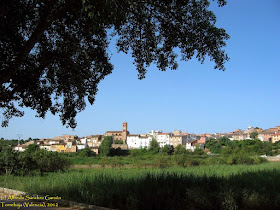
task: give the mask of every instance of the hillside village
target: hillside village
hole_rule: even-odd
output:
[[[208,139],[212,138],[216,139],[222,137],[227,137],[231,140],[240,140],[251,139],[251,133],[257,133],[257,138],[262,141],[266,141],[274,143],[280,140],[280,125],[273,128],[265,129],[250,126],[245,130],[238,129],[232,132],[226,133],[217,133],[211,134],[207,133],[203,134],[192,134],[176,130],[172,132],[165,133],[160,130],[153,130],[147,134],[129,134],[127,122],[124,122],[121,131],[108,131],[103,135],[92,135],[81,137],[74,135],[64,135],[48,139],[43,138],[37,141],[31,141],[21,145],[17,145],[14,149],[17,151],[24,151],[31,144],[37,144],[40,149],[55,152],[76,152],[88,147],[98,155],[98,149],[102,142],[106,136],[112,136],[113,140],[112,148],[116,148],[120,147],[123,150],[135,149],[148,148],[153,138],[157,140],[160,147],[164,147],[166,145],[172,145],[174,148],[181,144],[187,149],[193,151],[197,147],[204,148],[205,143]]]

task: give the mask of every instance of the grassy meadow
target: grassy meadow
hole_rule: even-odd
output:
[[[279,209],[280,205],[280,163],[275,163],[269,162],[256,165],[202,165],[183,168],[184,167],[148,168],[128,168],[72,169],[63,173],[47,173],[43,176],[0,176],[0,186],[26,191],[35,194],[43,195],[60,196],[64,199],[107,207],[122,209],[266,209]]]

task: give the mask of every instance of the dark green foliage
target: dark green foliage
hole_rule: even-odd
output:
[[[33,173],[34,171],[38,171],[42,173],[45,172],[50,172],[63,171],[70,167],[70,163],[67,158],[56,152],[50,152],[43,150],[38,149],[38,145],[29,145],[26,151],[22,152],[13,151],[13,147],[9,146],[5,146],[2,150],[0,154],[0,174],[7,174],[24,175]]]
[[[232,143],[231,142],[231,141],[228,137],[224,136],[219,138],[218,139],[218,140],[222,146],[226,146]]]
[[[223,148],[221,153],[222,157],[226,163],[231,165],[240,164],[245,164],[249,165],[254,164],[258,164],[264,162],[268,161],[267,160],[258,156],[253,156],[247,151],[243,148],[235,147],[237,148],[232,148],[228,146],[227,146]]]
[[[123,144],[123,140],[114,140],[114,144]]]
[[[214,69],[225,70],[225,63],[229,58],[223,49],[229,36],[224,29],[216,27],[216,18],[213,12],[209,10],[210,0],[186,1],[178,0],[172,1],[154,0],[140,1],[128,0],[124,1],[118,0],[103,1],[83,0],[72,1],[50,0],[41,1],[21,0],[10,0],[0,2],[0,42],[1,48],[0,55],[1,59],[0,66],[0,107],[3,111],[2,126],[7,126],[10,119],[15,116],[20,117],[24,114],[16,105],[30,108],[37,111],[39,117],[44,118],[48,111],[54,114],[58,113],[63,124],[75,128],[76,124],[75,118],[77,113],[85,109],[87,99],[90,104],[94,103],[100,81],[112,72],[113,68],[107,52],[111,36],[117,35],[116,45],[118,50],[132,55],[140,79],[144,79],[148,67],[154,63],[160,71],[164,71],[168,68],[173,70],[178,68],[176,49],[180,51],[182,60],[188,61],[195,56],[202,64],[207,56],[215,63]],[[217,0],[219,6],[226,5],[226,0]]]
[[[175,156],[174,155],[173,159],[177,165],[183,167],[187,167],[188,163],[187,165],[188,157],[186,155],[182,154],[179,154]]]
[[[18,152],[14,151],[13,148],[14,147],[8,146],[4,147],[3,147],[1,152],[0,155],[0,174],[4,173],[8,175],[17,173],[20,167],[19,161]]]
[[[273,154],[273,148],[278,149],[275,142],[275,144],[274,144],[270,142],[263,142],[258,139],[249,140],[243,140],[239,141],[235,140],[231,141],[228,139],[223,137],[223,140],[222,138],[216,139],[210,139],[205,143],[206,148],[210,149],[211,153],[220,154],[225,148],[230,147],[226,150],[230,152],[230,149],[235,149],[237,150],[242,149],[249,155],[274,155],[278,154],[278,153],[277,149]]]
[[[158,153],[160,150],[159,144],[155,138],[154,137],[150,143],[149,148],[149,150],[155,152],[153,153]]]
[[[252,132],[254,133],[250,133],[250,138],[252,139],[256,139],[258,136],[258,132]]]
[[[145,148],[143,149],[133,149],[129,150],[129,153],[131,157],[134,157],[148,154],[148,151],[151,151],[146,149]]]
[[[114,149],[116,148],[110,148],[110,154],[108,155],[113,156],[125,156],[129,155],[129,150],[122,150],[119,146],[118,148]]]
[[[157,167],[161,168],[165,168],[169,166],[171,162],[169,157],[164,155],[159,155],[155,157],[154,161],[154,165]]]
[[[197,148],[199,147],[195,148],[194,153],[194,154],[199,155],[204,155],[205,153],[203,149],[201,148]]]
[[[184,147],[180,144],[176,146],[178,147],[175,148],[175,150],[174,154],[176,155],[185,154],[187,152],[185,147]]]
[[[165,145],[161,150],[161,151],[163,154],[172,155],[174,153],[174,149],[173,145]]]
[[[121,168],[124,164],[121,159],[121,157],[116,156],[112,158],[111,158],[109,162],[107,164],[109,163],[112,168],[117,168],[115,167]]]
[[[221,148],[222,148],[221,144],[218,140],[210,138],[210,139],[206,141],[206,145],[205,143],[206,148],[210,149],[211,153],[213,153],[220,154],[221,152]]]
[[[89,147],[86,148],[77,152],[77,155],[81,157],[91,157],[96,156],[96,153],[92,151],[91,150]]]
[[[1,153],[1,149],[7,146],[16,146],[18,144],[18,140],[12,139],[14,140],[6,140],[3,138],[1,138],[0,141],[0,151]]]
[[[102,156],[106,156],[110,155],[110,150],[112,146],[113,142],[113,140],[112,136],[106,136],[102,142],[99,148],[99,154]]]
[[[32,153],[38,150],[40,150],[39,146],[34,144],[30,144],[29,146],[28,144],[27,150],[26,148],[25,153]]]
[[[41,172],[51,172],[64,171],[69,168],[70,164],[67,158],[63,156],[59,153],[55,152],[50,152],[43,150],[38,150],[32,154],[33,158],[35,161],[37,166],[36,168]]]

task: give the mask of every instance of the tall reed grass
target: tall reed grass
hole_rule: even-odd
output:
[[[70,170],[65,173],[50,173],[43,176],[24,177],[8,176],[0,176],[0,185],[6,187],[22,190],[41,195],[59,196],[65,199],[107,207],[122,209],[187,209],[187,208],[200,209],[279,209],[280,205],[280,163],[265,163],[257,165],[224,165],[200,166],[185,168],[176,167],[163,169],[155,168],[150,169],[138,168],[130,169],[126,168],[122,169],[117,168],[113,169],[90,169]]]

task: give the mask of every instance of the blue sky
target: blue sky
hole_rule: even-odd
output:
[[[112,56],[111,60],[114,65],[114,72],[100,83],[94,106],[88,105],[84,111],[78,114],[77,119],[78,125],[75,130],[62,126],[58,115],[54,116],[49,113],[45,119],[36,118],[33,110],[25,109],[25,116],[21,118],[15,118],[11,120],[8,128],[0,128],[0,136],[9,139],[17,138],[17,134],[22,134],[24,139],[31,138],[50,138],[64,134],[75,134],[79,136],[94,134],[103,134],[108,130],[120,130],[124,121],[128,121],[128,130],[132,133],[147,133],[153,129],[160,129],[168,133],[177,128],[189,133],[222,132],[228,132],[238,128],[245,129],[249,126],[256,126],[264,128],[273,127],[280,124],[280,51],[280,0],[274,0],[262,1],[258,0],[228,0],[228,4],[220,9],[213,1],[211,6],[217,17],[217,25],[226,29],[231,38],[227,42],[226,50],[231,60],[226,65],[226,71],[213,70],[214,64],[207,59],[203,65],[195,59],[188,62],[179,62],[179,70],[162,72],[151,66],[145,80],[138,80],[137,73],[131,56],[121,53],[117,54],[114,44],[110,45]]]

